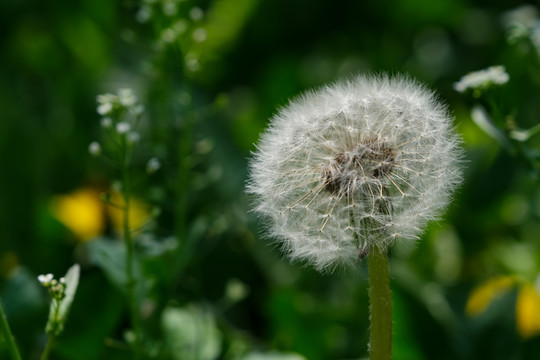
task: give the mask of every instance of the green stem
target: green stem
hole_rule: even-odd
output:
[[[22,360],[17,346],[15,340],[11,331],[4,312],[1,300],[0,298],[0,328],[2,333],[3,333],[7,340],[8,345],[8,349],[11,355],[12,359],[17,360]]]
[[[48,360],[49,356],[50,353],[56,338],[56,336],[52,333],[51,332],[48,336],[48,340],[45,348],[41,357],[41,360]]]
[[[126,284],[128,300],[130,309],[131,320],[135,336],[134,345],[135,359],[141,359],[141,354],[142,330],[139,314],[136,296],[136,281],[134,273],[134,246],[130,224],[130,197],[131,187],[129,170],[130,156],[130,149],[124,136],[123,145],[123,179],[122,190],[124,201],[123,231],[126,250]]]
[[[50,323],[51,319],[49,319],[49,323],[47,325],[46,330],[48,337],[47,343],[41,357],[41,360],[48,360],[49,355],[52,349],[56,339],[56,335],[59,334],[59,326],[61,326],[59,323],[59,315],[61,300],[53,298],[52,301],[52,305],[54,308],[54,313],[52,317],[52,323]]]
[[[392,349],[392,305],[389,274],[388,258],[385,250],[381,250],[376,246],[372,246],[369,252],[368,259],[369,283],[370,311],[370,347],[369,345],[370,360],[390,360]]]

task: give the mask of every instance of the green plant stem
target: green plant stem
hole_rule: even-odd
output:
[[[59,319],[59,315],[61,300],[52,299],[52,305],[54,308],[54,312],[52,318],[49,318],[46,328],[46,330],[48,337],[46,345],[41,357],[41,360],[48,360],[49,355],[52,349],[56,339],[56,336],[59,332]]]
[[[50,333],[49,335],[48,333],[48,338],[47,343],[41,357],[41,360],[48,360],[49,356],[50,353],[54,343],[55,343],[56,337],[54,334],[55,333]]]
[[[1,300],[0,298],[0,328],[2,332],[7,339],[8,349],[11,355],[12,359],[17,360],[22,360],[17,346],[15,340],[11,331],[4,312]]]
[[[369,250],[368,261],[369,283],[370,311],[370,344],[369,348],[370,360],[387,360],[391,359],[392,345],[392,305],[390,285],[388,259],[386,251],[379,249],[376,245]]]
[[[130,224],[130,198],[131,186],[129,173],[130,151],[129,146],[124,139],[123,148],[124,152],[123,157],[123,177],[122,190],[124,201],[123,231],[126,250],[126,284],[128,300],[130,309],[131,320],[135,336],[134,345],[135,359],[141,359],[142,329],[139,314],[136,296],[136,286],[137,282],[134,273],[134,246]]]

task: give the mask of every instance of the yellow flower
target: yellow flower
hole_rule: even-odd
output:
[[[105,221],[103,211],[104,206],[102,202],[98,191],[91,188],[81,188],[69,194],[54,197],[51,201],[50,205],[53,216],[55,217],[81,240],[86,241],[102,234],[105,228]]]
[[[121,194],[113,192],[110,197],[111,206],[103,203],[100,196],[100,192],[92,188],[81,188],[68,194],[54,197],[50,202],[50,206],[52,214],[56,218],[74,234],[80,241],[87,241],[104,233],[106,226],[106,220],[109,219],[114,230],[119,233],[123,233],[123,226],[124,212],[121,208],[126,205]],[[145,225],[150,215],[149,205],[131,196],[129,220],[131,230],[135,231]]]
[[[465,310],[467,315],[472,316],[476,316],[484,312],[492,301],[503,294],[512,287],[514,286],[516,279],[511,276],[499,276],[489,280],[484,284],[475,288],[468,299]]]
[[[470,295],[467,302],[465,312],[470,316],[477,316],[481,314],[488,308],[492,301],[511,289],[519,286],[515,309],[516,325],[516,329],[518,333],[523,339],[527,339],[536,336],[540,334],[540,295],[532,283],[524,281],[516,276],[498,276],[489,280],[484,284],[474,289]]]
[[[147,204],[133,197],[130,198],[129,221],[131,231],[135,231],[146,224],[150,216],[150,210]],[[121,194],[114,192],[111,194],[110,201],[116,206],[107,206],[107,213],[111,220],[113,227],[117,232],[122,233],[123,231],[124,211],[120,208],[125,206],[124,200]]]
[[[516,322],[518,333],[524,338],[529,338],[540,334],[540,296],[532,284],[528,283],[523,286],[519,292],[516,303]]]

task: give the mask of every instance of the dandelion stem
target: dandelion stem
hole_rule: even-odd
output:
[[[142,332],[135,290],[136,288],[136,281],[134,273],[134,246],[130,226],[130,195],[131,187],[129,170],[130,154],[129,146],[124,136],[123,145],[123,179],[122,190],[124,201],[123,232],[126,249],[126,282],[127,293],[130,310],[131,320],[135,336],[134,344],[135,359],[141,359],[141,350]]]
[[[11,355],[12,359],[17,360],[22,360],[17,346],[15,340],[11,331],[4,312],[1,300],[0,298],[0,326],[1,332],[7,340],[8,348]]]
[[[369,252],[368,260],[369,282],[370,312],[370,344],[369,346],[370,360],[390,360],[392,349],[392,305],[389,274],[388,258],[385,250],[381,250],[378,246],[372,246]]]

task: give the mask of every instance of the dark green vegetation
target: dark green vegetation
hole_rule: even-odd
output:
[[[299,264],[287,264],[263,234],[263,226],[249,211],[249,200],[244,194],[247,159],[270,115],[301,91],[342,77],[367,72],[408,73],[438,92],[453,112],[466,149],[464,184],[443,220],[432,224],[414,249],[395,247],[390,259],[394,311],[394,359],[532,359],[540,357],[540,291],[532,289],[540,273],[540,240],[539,135],[519,142],[512,130],[533,128],[540,120],[540,63],[537,48],[525,38],[509,43],[502,20],[503,12],[516,8],[514,1],[410,0],[396,2],[277,0],[158,1],[152,5],[153,14],[145,23],[138,1],[85,0],[75,1],[1,0],[0,5],[0,273],[0,298],[24,360],[38,358],[45,347],[49,297],[36,279],[39,274],[62,276],[73,263],[81,264],[81,277],[69,318],[50,355],[54,359],[130,359],[130,309],[125,295],[124,256],[114,217],[104,206],[88,217],[103,223],[98,240],[85,240],[57,218],[58,197],[84,188],[106,193],[122,174],[88,154],[88,143],[104,139],[96,104],[96,95],[132,87],[146,109],[132,163],[133,197],[162,210],[145,238],[135,236],[138,287],[145,354],[161,359],[241,359],[251,351],[297,353],[310,360],[355,359],[367,356],[368,328],[367,266],[359,261],[357,273],[322,275]],[[456,92],[451,85],[465,73],[501,64],[511,76],[508,84],[491,89],[478,99]],[[484,105],[503,138],[498,141],[474,123],[469,111],[476,102]],[[145,175],[146,161],[156,155],[162,166],[155,174]],[[5,336],[0,333],[0,359],[9,358]],[[69,214],[80,220],[89,208],[84,206]]]

